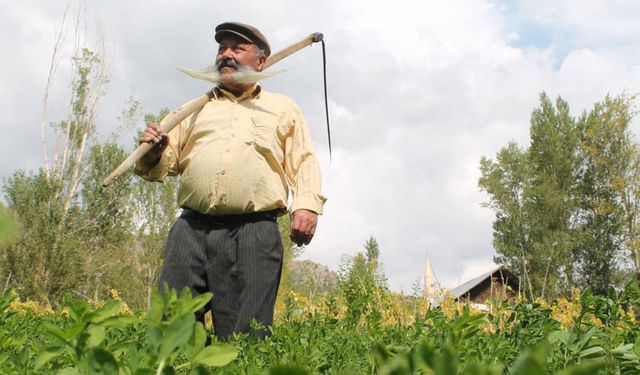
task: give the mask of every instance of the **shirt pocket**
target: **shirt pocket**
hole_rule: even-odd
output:
[[[262,153],[271,153],[279,159],[281,159],[282,151],[283,149],[277,131],[277,123],[276,119],[270,119],[252,115],[251,122],[252,120],[251,129],[252,140],[257,150]]]

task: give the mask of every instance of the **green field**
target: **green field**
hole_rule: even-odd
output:
[[[117,297],[95,305],[70,300],[58,311],[43,311],[8,294],[0,298],[0,373],[12,374],[205,374],[209,373],[240,374],[412,374],[596,374],[640,374],[640,343],[636,313],[640,299],[640,289],[633,284],[618,292],[611,290],[608,296],[595,296],[588,292],[549,305],[522,301],[512,304],[496,301],[490,303],[488,312],[475,311],[462,303],[447,300],[437,309],[428,309],[423,300],[386,293],[379,298],[363,295],[359,299],[321,298],[312,302],[291,293],[286,298],[270,337],[262,340],[249,336],[238,336],[225,343],[217,342],[203,325],[195,322],[193,312],[208,301],[209,294],[193,298],[186,292],[178,299],[175,294],[154,294],[150,310],[133,314]]]

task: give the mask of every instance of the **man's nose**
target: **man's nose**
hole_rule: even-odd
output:
[[[230,48],[225,48],[220,52],[220,56],[225,59],[232,59],[233,57],[232,49]]]

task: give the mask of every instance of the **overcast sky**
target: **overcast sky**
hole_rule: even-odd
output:
[[[328,200],[313,243],[304,250],[303,256],[337,270],[343,255],[360,251],[371,234],[379,241],[384,269],[392,289],[409,293],[415,280],[422,277],[426,255],[443,287],[452,287],[492,268],[494,252],[490,241],[493,212],[480,206],[488,198],[477,189],[480,156],[492,157],[511,140],[527,146],[530,114],[542,91],[567,100],[576,116],[609,94],[640,93],[640,2],[634,0],[412,1],[363,1],[329,0],[311,2],[296,0],[219,2],[215,1],[97,0],[86,2],[87,45],[93,48],[97,32],[104,34],[111,79],[99,108],[98,132],[105,137],[120,125],[117,119],[131,95],[144,103],[145,112],[157,112],[161,107],[175,108],[210,89],[207,83],[185,77],[171,66],[171,61],[191,68],[211,65],[217,48],[213,36],[214,26],[227,20],[257,25],[268,38],[275,52],[313,32],[323,32],[327,48],[329,107],[332,124],[333,162],[329,163],[324,112],[320,45],[313,45],[273,67],[289,71],[263,82],[264,89],[287,94],[299,104],[307,117],[323,169],[323,191]],[[67,5],[65,1],[37,0],[2,0],[0,19],[0,151],[0,178],[9,177],[17,168],[36,170],[41,165],[40,114],[55,34]],[[48,122],[61,121],[68,102],[69,54],[73,41],[70,28],[50,104]],[[134,135],[134,130],[119,134],[120,143],[129,146]],[[79,3],[71,0],[70,14]],[[631,128],[638,130],[637,118]],[[145,127],[140,118],[137,128]]]

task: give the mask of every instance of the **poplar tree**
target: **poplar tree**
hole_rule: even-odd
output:
[[[578,190],[577,198],[578,206],[576,215],[578,230],[577,236],[576,263],[580,272],[578,280],[582,286],[590,287],[594,292],[605,293],[612,282],[614,274],[624,259],[625,237],[625,190],[634,183],[634,161],[637,150],[629,131],[629,124],[633,115],[631,111],[632,99],[624,95],[615,98],[607,96],[603,102],[595,104],[591,111],[582,115],[578,122],[578,131],[580,138],[580,167],[577,174]]]
[[[553,297],[567,294],[572,287],[589,288],[598,293],[603,293],[614,284],[614,276],[628,264],[633,264],[637,273],[640,262],[637,222],[640,190],[638,147],[629,131],[629,124],[633,116],[633,97],[622,95],[595,104],[592,110],[576,119],[570,115],[568,104],[559,97],[553,104],[543,92],[540,97],[540,106],[532,111],[530,123],[530,146],[524,149],[512,142],[498,152],[495,161],[485,157],[481,158],[479,187],[488,194],[489,200],[484,205],[494,210],[493,243],[497,253],[495,260],[520,276],[523,290],[528,297]]]

